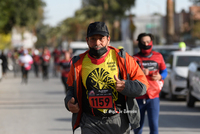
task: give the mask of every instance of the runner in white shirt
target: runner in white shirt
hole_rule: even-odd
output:
[[[31,64],[33,64],[33,60],[31,56],[28,54],[28,50],[25,49],[23,52],[23,56],[22,54],[19,58],[19,64],[21,65],[22,77],[22,84],[23,82],[26,83],[28,82],[28,72],[31,68]]]

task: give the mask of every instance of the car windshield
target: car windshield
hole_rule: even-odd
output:
[[[192,62],[199,62],[200,56],[179,56],[178,55],[177,60],[176,66],[187,66]]]

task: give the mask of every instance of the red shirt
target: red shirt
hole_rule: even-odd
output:
[[[40,62],[40,56],[38,55],[33,55],[33,59],[34,63],[35,63],[39,64]]]
[[[166,69],[166,67],[163,57],[160,53],[154,51],[153,50],[151,55],[150,53],[150,56],[145,57],[143,56],[139,53],[137,53],[137,54],[133,56],[137,62],[139,64],[141,68],[145,68],[149,69],[149,75],[146,75],[147,79],[152,82],[151,77],[152,74],[156,72],[160,72],[162,70]],[[154,95],[153,98],[159,97],[159,94],[160,88],[158,87],[151,92],[153,92],[157,90],[157,94]],[[138,99],[145,99],[149,98],[149,97],[146,93],[145,95],[135,98]],[[153,88],[151,86],[155,85],[150,83],[149,82],[150,86],[147,90],[149,90]],[[155,82],[156,84],[156,81],[152,81]]]

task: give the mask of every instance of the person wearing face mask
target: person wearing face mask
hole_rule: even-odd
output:
[[[89,25],[87,31],[87,35],[86,39],[89,49],[89,50],[84,53],[79,55],[72,58],[72,64],[68,76],[67,83],[68,87],[65,99],[65,107],[72,113],[72,127],[73,131],[79,127],[81,127],[81,133],[84,134],[100,133],[103,134],[130,134],[130,125],[132,129],[139,127],[139,122],[140,118],[139,113],[139,109],[136,101],[134,98],[145,94],[148,87],[149,86],[146,78],[144,74],[139,66],[133,58],[122,50],[109,46],[110,40],[109,33],[107,27],[104,22],[94,22]]]
[[[137,134],[142,134],[142,129],[144,125],[145,112],[147,111],[148,120],[150,129],[150,134],[158,134],[159,111],[160,107],[159,102],[160,102],[159,98],[159,94],[161,90],[164,83],[164,79],[166,78],[167,74],[167,70],[163,57],[160,53],[153,51],[152,52],[153,42],[153,35],[148,33],[140,33],[137,40],[138,42],[138,46],[140,50],[141,51],[133,56],[145,74],[150,86],[149,87],[146,94],[142,96],[136,98],[140,109],[141,118],[140,123],[140,127],[136,129],[134,129],[134,133]]]

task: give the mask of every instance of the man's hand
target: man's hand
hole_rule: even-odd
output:
[[[73,98],[72,96],[71,100],[68,101],[67,105],[69,109],[72,113],[78,113],[80,109],[78,105],[78,103],[74,104],[75,102],[74,96]]]
[[[151,78],[152,78],[152,80],[156,81],[157,80],[161,80],[162,78],[162,76],[158,73],[160,72],[157,72],[153,74]]]
[[[124,90],[125,86],[125,81],[123,81],[119,80],[117,76],[115,75],[114,74],[114,78],[116,81],[116,89],[118,92],[122,92],[120,91]]]

